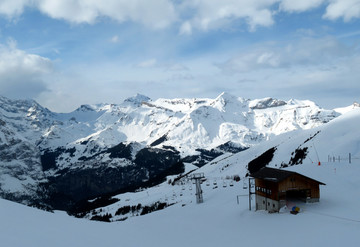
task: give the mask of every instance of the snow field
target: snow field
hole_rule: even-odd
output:
[[[215,190],[203,183],[204,195],[204,204],[196,204],[194,195],[187,195],[188,199],[192,196],[194,201],[183,206],[181,202],[162,210],[144,216],[130,217],[127,221],[108,223],[89,221],[85,219],[76,219],[68,216],[62,212],[49,213],[4,200],[0,200],[0,217],[3,221],[0,225],[0,231],[2,246],[22,247],[27,246],[135,246],[224,246],[243,245],[262,246],[266,245],[289,246],[357,246],[357,238],[360,228],[360,218],[358,211],[360,205],[358,185],[360,184],[360,163],[339,163],[333,164],[329,163],[321,166],[311,165],[296,166],[297,173],[306,170],[312,173],[327,185],[321,187],[321,198],[319,203],[300,205],[301,213],[293,215],[288,212],[270,214],[264,211],[248,211],[248,196],[241,196],[239,205],[236,200],[237,195],[246,194],[242,181],[226,188],[220,186]],[[149,190],[150,198],[154,199],[169,190],[168,186],[163,185]],[[143,197],[147,196],[146,190],[139,193],[123,194],[131,201],[145,201]]]

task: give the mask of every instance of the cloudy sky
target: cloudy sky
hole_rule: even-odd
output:
[[[152,98],[207,97],[214,98],[223,91],[246,98],[254,99],[268,96],[286,100],[293,98],[313,100],[325,109],[348,105],[360,100],[360,0],[100,0],[0,0],[0,95],[11,98],[32,98],[53,111],[62,112],[72,111],[81,104],[105,103],[121,103],[125,98],[141,93]]]

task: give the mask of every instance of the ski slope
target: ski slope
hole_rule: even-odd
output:
[[[360,163],[352,164],[337,163],[335,164],[325,164],[321,167],[313,166],[309,169],[318,175],[328,184],[321,188],[321,203],[300,205],[301,211],[298,215],[293,215],[286,211],[281,213],[269,214],[263,211],[248,211],[248,197],[240,197],[240,205],[236,201],[236,195],[245,193],[240,182],[233,186],[205,192],[203,204],[191,203],[183,207],[179,204],[167,208],[144,216],[130,218],[125,221],[109,223],[97,222],[73,218],[61,212],[49,213],[0,199],[0,216],[2,220],[0,225],[1,245],[16,247],[36,246],[40,247],[45,246],[130,246],[222,246],[245,245],[262,246],[266,245],[289,246],[357,246],[357,237],[360,227],[360,217],[358,213],[360,194],[358,188],[360,167]]]

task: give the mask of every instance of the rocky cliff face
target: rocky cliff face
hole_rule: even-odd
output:
[[[132,190],[142,186],[150,186],[163,181],[167,175],[184,172],[184,161],[200,166],[226,152],[239,152],[281,133],[299,129],[309,129],[330,121],[339,115],[336,111],[322,109],[312,102],[292,100],[287,102],[270,98],[255,100],[248,100],[223,93],[215,99],[159,99],[155,101],[140,95],[127,99],[121,104],[84,105],[70,113],[54,113],[31,100],[11,100],[0,96],[0,196],[26,203],[43,203],[54,208],[68,209],[81,200],[121,191]]]

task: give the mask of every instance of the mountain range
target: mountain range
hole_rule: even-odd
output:
[[[13,100],[0,96],[0,197],[30,205],[52,209],[75,211],[91,198],[103,197],[136,190],[143,187],[151,187],[166,181],[167,177],[184,173],[196,169],[207,169],[205,165],[216,160],[248,150],[262,143],[266,143],[284,134],[299,131],[313,130],[358,107],[356,103],[349,107],[326,110],[307,100],[290,100],[286,101],[270,98],[251,100],[223,93],[214,99],[161,99],[153,100],[140,94],[127,99],[120,104],[83,105],[71,113],[55,113],[43,107],[33,100]],[[284,167],[302,161],[294,160],[278,165]],[[310,136],[315,136],[317,131]]]

